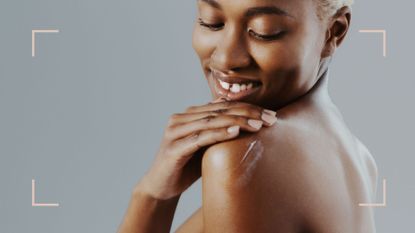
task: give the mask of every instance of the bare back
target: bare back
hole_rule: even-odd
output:
[[[279,127],[270,130],[279,130],[278,134],[286,138],[275,137],[275,133],[264,131],[259,134],[265,150],[271,150],[265,155],[273,155],[272,150],[279,150],[274,146],[282,143],[293,145],[282,147],[291,151],[297,151],[295,155],[288,152],[284,155],[298,157],[293,159],[270,156],[263,158],[262,170],[272,172],[276,178],[281,171],[275,171],[276,164],[288,161],[302,163],[300,167],[307,170],[309,179],[303,184],[311,186],[309,194],[305,189],[304,196],[298,198],[305,198],[309,195],[311,202],[305,202],[308,206],[299,207],[307,217],[307,229],[313,232],[349,232],[362,233],[375,232],[373,210],[368,207],[359,206],[359,203],[372,203],[376,201],[377,168],[374,159],[366,147],[348,129],[336,107],[332,105],[329,109],[310,108],[308,112],[303,109],[294,113],[287,113],[279,123]],[[269,193],[270,197],[276,192],[280,192],[277,186],[270,186]],[[278,222],[278,214],[271,218]],[[297,184],[292,185],[302,185],[296,180]]]

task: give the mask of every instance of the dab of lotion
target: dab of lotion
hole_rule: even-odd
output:
[[[237,168],[236,169],[240,170],[239,172],[241,173],[237,180],[237,184],[240,185],[244,185],[250,181],[254,172],[254,168],[255,168],[260,158],[262,157],[263,147],[260,141],[256,140],[250,143],[248,148],[241,160]]]

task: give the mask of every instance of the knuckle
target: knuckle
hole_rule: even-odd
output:
[[[190,135],[189,134],[188,140],[192,142],[198,141],[199,137],[200,137],[201,131],[197,131],[195,132]]]
[[[214,110],[212,111],[212,115],[215,115],[227,113],[229,110],[230,109],[216,109],[218,110]]]
[[[252,114],[252,110],[247,108],[243,108],[239,111],[241,111],[241,114],[248,116]]]
[[[201,119],[203,123],[208,123],[217,116],[211,115],[209,115]]]
[[[227,117],[228,120],[230,124],[240,124],[240,125],[244,124],[246,118],[241,116],[233,115],[235,116],[231,116]]]
[[[172,127],[168,127],[168,129],[167,127],[164,133],[164,137],[167,141],[171,141],[173,138]]]
[[[168,126],[170,126],[174,125],[176,121],[177,121],[180,116],[180,114],[174,114],[170,116],[168,120]]]
[[[258,106],[252,105],[247,105],[243,107],[241,111],[242,111],[244,115],[251,116],[260,116],[262,113],[262,108]]]
[[[185,112],[189,112],[193,111],[196,107],[197,106],[190,106],[186,108]]]

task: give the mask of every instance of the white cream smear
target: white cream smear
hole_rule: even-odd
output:
[[[237,181],[237,185],[240,186],[246,185],[252,178],[254,172],[259,160],[262,156],[263,151],[264,149],[260,141],[256,140],[249,144],[249,146],[236,169],[243,169],[240,171],[238,171],[242,174],[238,177]]]

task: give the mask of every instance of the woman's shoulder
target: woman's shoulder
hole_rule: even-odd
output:
[[[326,173],[333,172],[332,168],[343,162],[346,157],[352,159],[359,156],[358,144],[341,117],[325,112],[302,111],[298,114],[286,114],[281,118],[271,127],[262,129],[256,133],[244,133],[235,139],[215,144],[209,147],[205,152],[202,164],[205,169],[211,169],[225,173],[229,176],[239,176],[248,169],[252,172],[255,169],[265,170],[270,169],[274,172],[279,168],[283,170],[288,167],[292,170],[296,170],[300,173],[307,175],[312,173],[317,174],[324,170]]]
[[[318,229],[349,229],[355,223],[351,217],[343,214],[349,212],[359,213],[357,203],[362,200],[366,200],[366,193],[349,193],[349,190],[365,190],[360,184],[363,178],[358,175],[363,173],[356,168],[360,162],[354,159],[359,153],[353,136],[345,129],[338,134],[339,129],[343,129],[340,121],[332,126],[336,119],[329,123],[321,123],[311,120],[321,116],[308,115],[308,118],[302,117],[292,117],[279,120],[273,127],[266,128],[255,134],[245,134],[236,139],[216,144],[207,149],[202,160],[202,174],[204,190],[208,206],[214,206],[218,203],[226,203],[230,215],[238,213],[242,217],[253,217],[244,213],[251,209],[267,209],[264,218],[272,217],[271,223],[277,226],[286,224],[286,222],[305,221],[309,224],[322,227]],[[274,221],[280,214],[293,217],[283,222]],[[316,212],[324,212],[324,215],[315,215]],[[251,200],[262,200],[256,203]],[[217,195],[213,193],[221,193],[224,195]]]
[[[314,146],[313,141],[322,140],[332,140],[332,137],[322,138],[326,135],[323,135],[324,127],[315,125],[317,124],[311,120],[305,119],[300,116],[295,116],[291,115],[279,118],[273,126],[269,127],[264,127],[259,131],[255,133],[243,132],[235,139],[217,143],[209,146],[205,152],[207,158],[205,159],[215,161],[214,165],[223,166],[232,166],[232,164],[238,164],[249,155],[276,154],[301,154],[310,151],[310,146]],[[291,155],[290,158],[295,157]]]
[[[246,183],[247,177],[253,177],[254,174],[265,173],[270,170],[276,173],[280,170],[286,169],[289,166],[291,170],[308,171],[310,156],[310,152],[314,150],[310,147],[314,145],[311,136],[305,124],[293,124],[291,121],[279,120],[275,125],[269,128],[263,128],[260,132],[254,133],[243,133],[236,139],[218,143],[211,146],[205,151],[202,161],[202,170],[209,170],[216,173],[220,173],[222,177],[231,179],[230,183],[235,183],[233,178],[240,179],[244,177]]]
[[[215,144],[207,149],[202,160],[202,181],[204,200],[206,200],[203,205],[213,211],[217,209],[227,216],[238,216],[237,219],[245,219],[245,222],[232,222],[233,225],[241,225],[245,227],[258,226],[252,222],[266,222],[266,226],[275,229],[291,229],[303,224],[307,221],[311,222],[320,221],[321,219],[315,220],[312,216],[323,209],[328,212],[336,205],[325,191],[329,189],[334,197],[343,196],[337,183],[329,181],[333,178],[328,176],[322,164],[310,155],[316,152],[316,148],[309,145],[313,143],[311,139],[305,141],[307,133],[306,128],[283,121],[276,124],[271,128],[264,129],[260,132],[255,134],[247,134],[237,139]],[[250,214],[254,210],[262,209],[264,211]],[[330,219],[326,214],[323,218]],[[332,224],[339,224],[336,220]]]
[[[322,153],[326,152],[329,153],[343,140],[339,136],[348,134],[347,130],[339,130],[339,127],[345,127],[339,118],[336,114],[326,114],[332,110],[322,110],[316,107],[304,104],[299,106],[297,104],[277,113],[278,121],[272,127],[264,128],[256,133],[242,133],[238,138],[231,140],[214,144],[206,150],[204,159],[206,163],[219,168],[230,168],[236,166],[240,166],[240,164],[250,158],[255,158],[257,161],[259,156],[263,159],[270,157],[286,160],[298,160],[308,159],[310,152],[314,152],[318,149]]]

